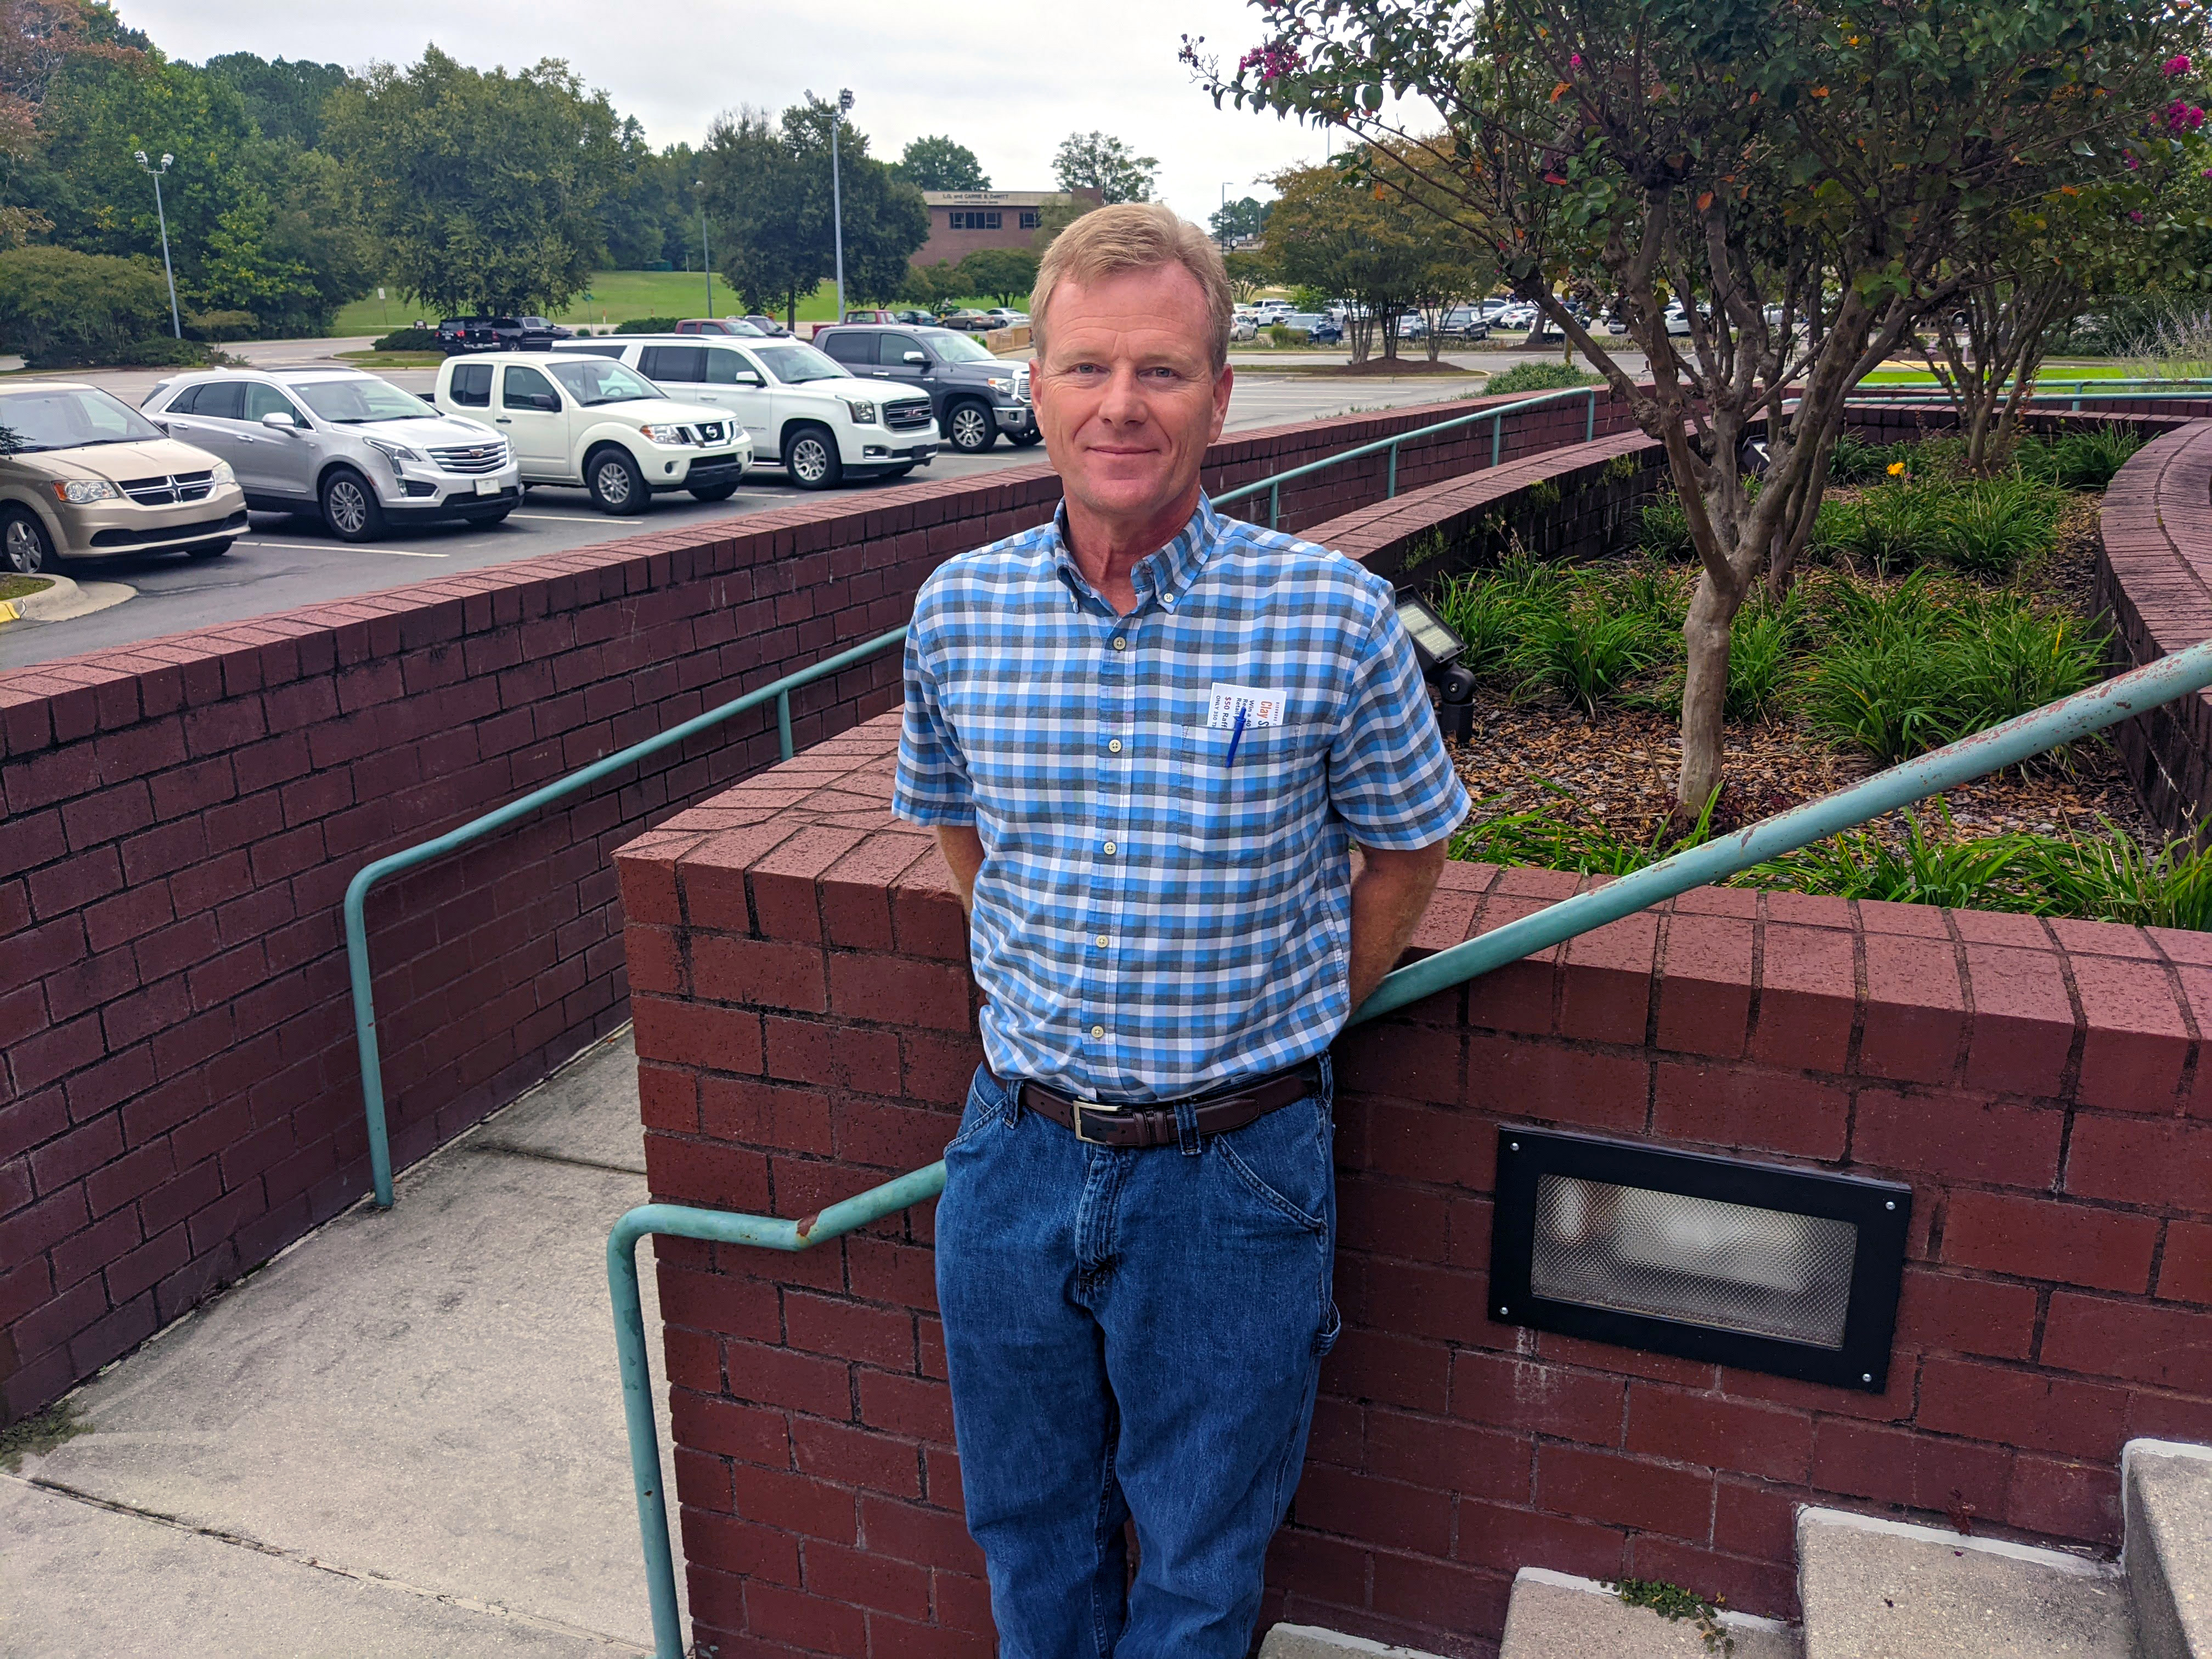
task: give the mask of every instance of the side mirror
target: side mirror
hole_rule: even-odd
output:
[[[547,392],[532,394],[529,400],[531,407],[544,412],[558,412],[561,407],[560,399],[556,394]]]
[[[758,374],[748,370],[738,372],[732,383],[736,386],[759,388],[763,387],[764,382]]]
[[[908,350],[903,355],[903,362],[908,364],[921,366],[926,366],[927,362],[926,355],[919,350]]]
[[[262,416],[260,423],[266,428],[286,432],[295,430],[298,424],[295,416],[287,411],[272,410]]]

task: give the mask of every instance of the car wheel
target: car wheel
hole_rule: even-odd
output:
[[[1008,434],[1009,441],[1017,447],[1033,447],[1043,441],[1041,430],[1032,428],[1025,432]]]
[[[358,543],[377,540],[384,533],[384,515],[373,486],[359,473],[349,468],[336,468],[325,477],[319,493],[322,517],[328,532],[344,541]]]
[[[811,489],[832,489],[842,481],[842,464],[833,436],[825,427],[808,425],[796,428],[787,441],[782,459],[789,478],[801,488]]]
[[[233,544],[229,538],[193,544],[184,550],[188,558],[194,561],[206,560],[222,556],[227,554]]]
[[[719,502],[728,499],[735,493],[738,487],[736,483],[732,483],[703,488],[693,489],[690,493],[696,499],[703,502]]]
[[[994,420],[988,407],[979,403],[964,402],[955,405],[948,418],[947,435],[951,447],[963,453],[981,453],[990,448],[998,437]]]
[[[15,574],[33,574],[53,569],[56,562],[52,542],[41,522],[30,512],[20,507],[10,510],[0,522],[0,568]]]
[[[586,462],[586,487],[594,503],[602,512],[615,515],[630,515],[643,513],[649,501],[649,492],[638,466],[626,451],[611,445],[595,452]]]

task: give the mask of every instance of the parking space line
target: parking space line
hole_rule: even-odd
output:
[[[240,538],[234,540],[234,545],[268,547],[337,551],[353,551],[421,558],[446,558],[451,556],[449,553],[381,547],[371,545],[324,543],[308,540],[293,541],[270,541]]]

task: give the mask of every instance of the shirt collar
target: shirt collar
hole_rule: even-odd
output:
[[[1131,574],[1139,611],[1164,599],[1170,608],[1199,576],[1220,538],[1226,523],[1202,490],[1196,507],[1183,529],[1165,546],[1139,562]],[[1064,501],[1051,524],[1052,546],[1056,570],[1074,596],[1098,597],[1074,561],[1067,541]]]

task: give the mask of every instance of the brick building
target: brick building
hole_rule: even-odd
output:
[[[1085,202],[1090,207],[1103,204],[1098,191],[1086,186],[1073,192],[1006,191],[924,191],[932,222],[929,240],[912,257],[913,264],[924,268],[943,262],[957,264],[969,254],[982,249],[1030,249],[1047,209]]]

